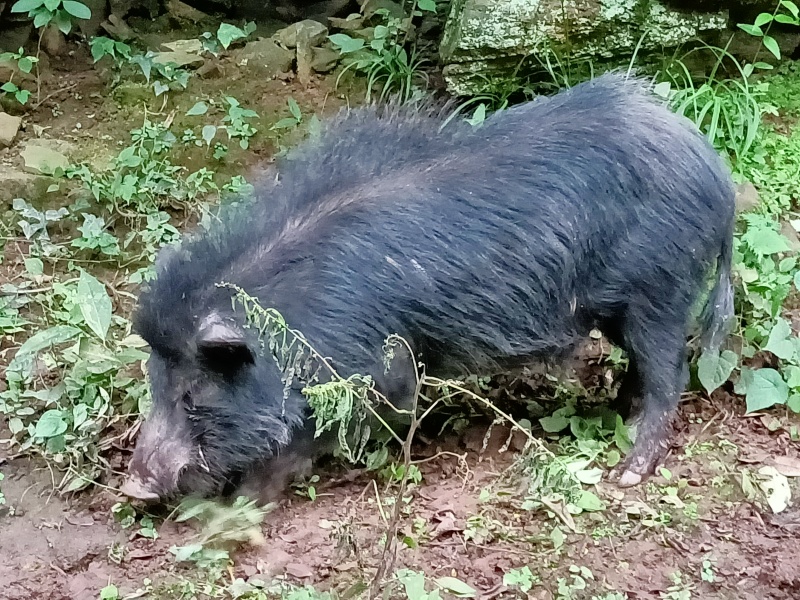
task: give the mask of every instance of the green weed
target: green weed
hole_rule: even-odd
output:
[[[13,63],[20,72],[30,74],[38,60],[38,57],[25,55],[23,48],[19,48],[18,52],[6,52],[0,53],[0,64],[7,63]],[[10,94],[21,105],[25,105],[29,100],[31,93],[29,90],[19,87],[14,81],[14,69],[8,80],[0,85],[0,98]]]
[[[91,18],[91,11],[88,6],[75,0],[18,0],[11,7],[11,13],[27,13],[28,17],[33,19],[34,28],[42,29],[52,23],[64,34],[68,34],[72,29],[74,19],[86,20]]]

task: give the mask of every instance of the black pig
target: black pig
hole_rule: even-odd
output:
[[[190,492],[216,496],[253,468],[270,469],[269,458],[296,457],[314,445],[304,397],[296,389],[285,403],[280,373],[272,356],[263,352],[231,302],[231,291],[214,285],[225,280],[242,287],[265,307],[274,307],[337,367],[339,374],[369,373],[392,402],[407,406],[415,385],[408,360],[384,375],[382,343],[393,332],[405,337],[430,374],[442,377],[495,373],[545,357],[562,356],[595,326],[628,352],[631,363],[619,395],[632,409],[638,431],[635,446],[620,470],[619,485],[635,485],[650,474],[670,442],[669,426],[688,374],[686,345],[692,306],[716,267],[716,283],[702,319],[704,348],[720,346],[732,315],[731,255],[734,220],[734,186],[725,164],[689,121],[670,112],[640,81],[611,73],[553,96],[496,113],[476,129],[456,118],[440,129],[446,117],[443,111],[390,107],[353,110],[332,121],[321,138],[278,168],[279,177],[259,186],[250,205],[223,218],[207,233],[161,256],[156,279],[142,295],[134,327],[153,349],[149,364],[154,404],[137,443],[124,491],[134,497],[153,500]]]

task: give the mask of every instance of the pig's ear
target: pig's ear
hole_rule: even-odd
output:
[[[226,374],[232,373],[247,365],[255,363],[255,357],[243,332],[235,322],[227,321],[218,316],[215,312],[202,321],[199,327],[196,342],[202,360],[213,370]]]

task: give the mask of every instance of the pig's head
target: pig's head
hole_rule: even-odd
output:
[[[129,467],[129,475],[121,490],[127,495],[145,501],[163,501],[169,498],[190,494],[206,496],[224,494],[250,470],[279,454],[292,438],[295,429],[303,424],[304,399],[297,390],[290,390],[290,398],[285,398],[281,374],[270,352],[263,352],[255,336],[241,324],[233,313],[225,314],[217,310],[181,321],[181,315],[188,310],[175,307],[171,314],[148,297],[136,321],[136,328],[153,350],[147,365],[153,400],[152,408],[140,431]]]

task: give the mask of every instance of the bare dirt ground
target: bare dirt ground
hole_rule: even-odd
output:
[[[686,397],[673,450],[664,464],[672,478],[656,477],[648,484],[625,492],[602,480],[595,492],[606,504],[605,509],[562,521],[553,511],[525,509],[519,487],[494,488],[498,475],[513,462],[517,445],[502,453],[502,427],[496,427],[486,451],[480,451],[489,422],[475,423],[464,432],[416,445],[418,458],[445,450],[467,456],[463,464],[449,454],[421,464],[422,482],[414,488],[401,528],[417,541],[416,547],[401,546],[396,566],[422,571],[431,577],[454,576],[476,589],[480,598],[578,598],[787,600],[800,598],[800,514],[796,501],[777,516],[743,489],[743,474],[773,464],[793,482],[800,473],[800,447],[797,442],[797,417],[781,412],[745,416],[742,400],[720,390],[713,398]],[[156,540],[146,538],[114,521],[110,508],[121,498],[111,489],[96,487],[66,498],[52,491],[59,477],[43,460],[13,457],[0,448],[4,479],[0,485],[7,501],[0,514],[0,599],[93,599],[110,582],[132,597],[171,598],[230,597],[209,587],[186,588],[186,579],[202,580],[193,567],[176,563],[168,548],[186,543],[191,527],[158,519]],[[388,485],[369,474],[320,469],[316,500],[292,494],[265,518],[265,544],[235,553],[229,580],[282,576],[298,584],[312,584],[319,590],[335,590],[342,598],[370,578],[380,558],[379,538],[385,533]],[[87,59],[84,48],[74,56],[51,63],[43,82],[42,103],[28,115],[23,139],[35,136],[33,125],[45,127],[46,136],[76,142],[84,159],[112,154],[115,143],[142,121],[141,105],[115,101]],[[321,115],[346,103],[329,81],[318,78],[307,90],[292,80],[255,80],[228,64],[221,79],[192,79],[183,111],[202,95],[233,89],[266,119],[283,118],[288,96]],[[27,248],[23,239],[6,242],[0,279],[14,282]],[[245,175],[275,150],[265,141],[227,164]],[[533,577],[532,588],[524,593],[503,584],[504,573],[528,566]],[[21,340],[8,339],[0,343],[0,373]],[[3,165],[20,165],[14,146],[0,152]],[[569,567],[586,568],[591,574],[583,590]],[[129,453],[120,451],[112,463],[123,471]],[[109,485],[119,484],[119,477],[110,477]]]

